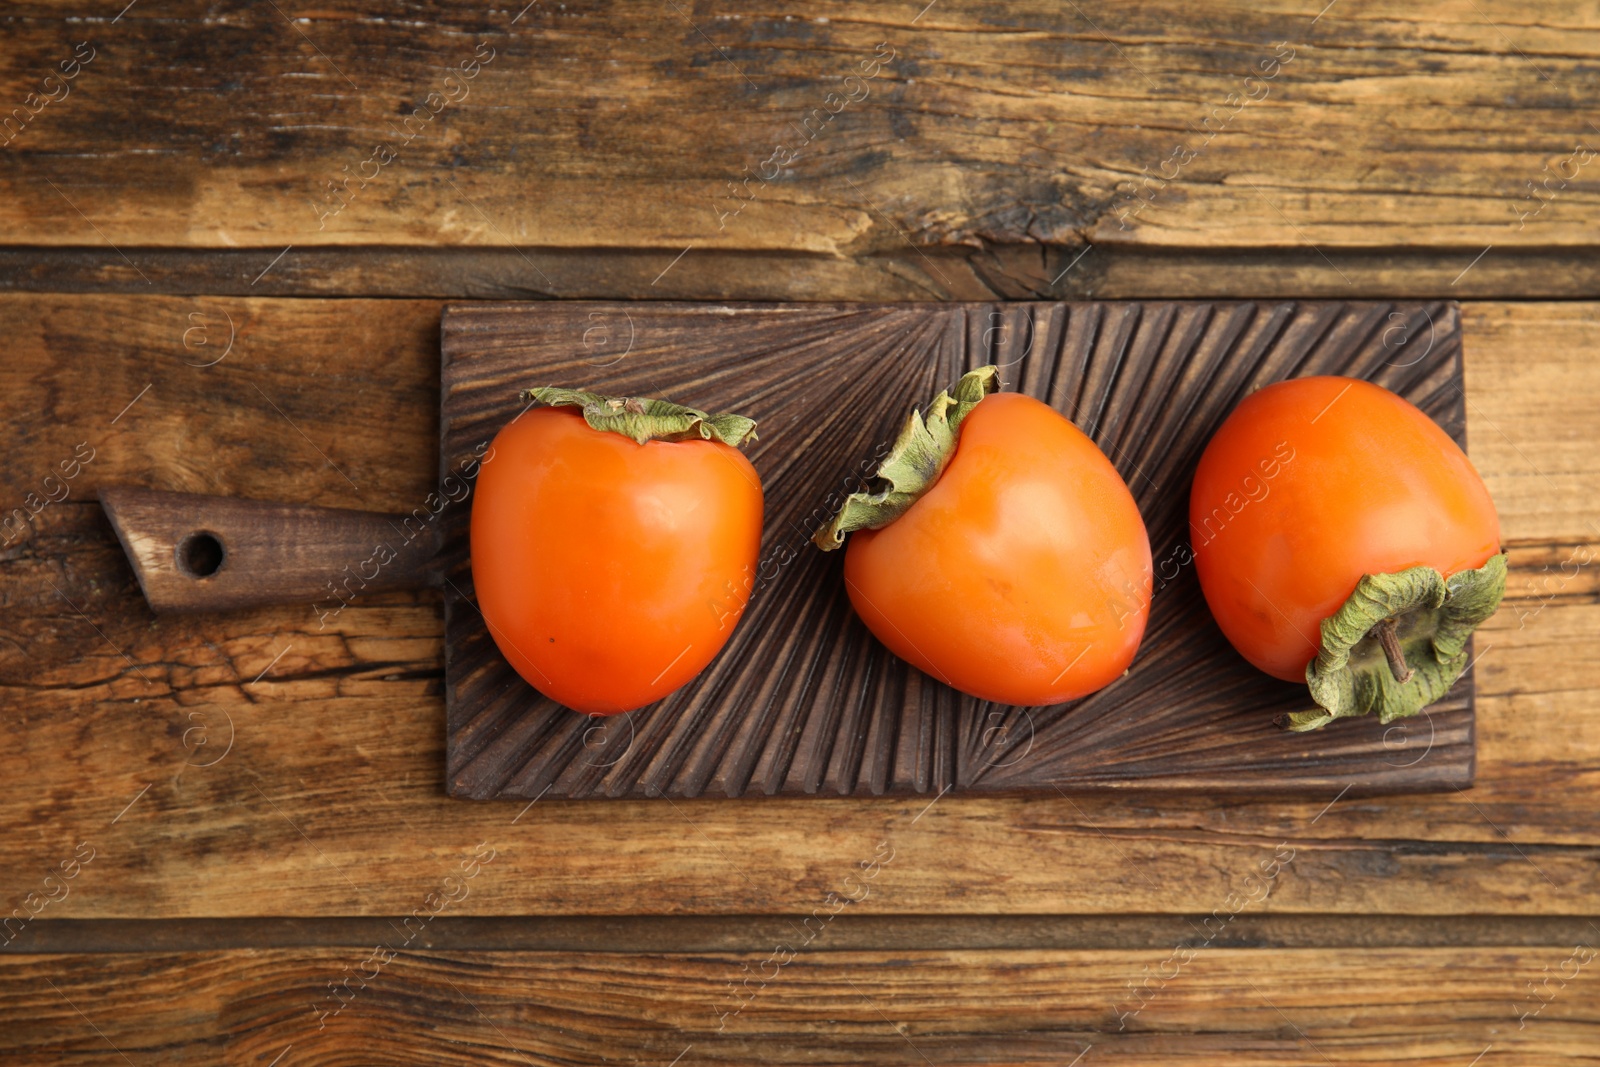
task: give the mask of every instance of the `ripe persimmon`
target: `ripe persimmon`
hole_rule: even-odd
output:
[[[1257,668],[1284,680],[1305,681],[1322,710],[1289,716],[1290,729],[1314,729],[1340,717],[1377,711],[1383,722],[1414,713],[1444,694],[1465,669],[1470,633],[1498,606],[1506,576],[1497,511],[1482,479],[1460,447],[1422,411],[1389,390],[1359,379],[1312,376],[1268,385],[1243,400],[1211,439],[1197,468],[1190,499],[1190,530],[1198,577],[1211,612],[1231,644]]]
[[[471,517],[471,561],[479,608],[498,647],[517,672],[544,695],[582,713],[606,715],[632,710],[664,697],[697,675],[726,643],[747,602],[758,560],[764,500],[758,474],[737,446],[754,437],[754,422],[738,415],[712,415],[666,402],[542,388],[527,395],[552,406],[528,409],[498,433],[481,467]]]
[[[953,393],[936,397],[925,420],[916,412],[877,473],[886,489],[851,495],[834,521],[813,539],[824,550],[838,547],[849,533],[843,576],[852,606],[873,634],[894,653],[931,676],[979,699],[1017,705],[1055,704],[1095,692],[1122,675],[1136,655],[1147,621],[1152,582],[1150,544],[1138,507],[1118,472],[1090,438],[1054,409],[1025,395],[998,392],[998,369],[988,366],[963,377]]]

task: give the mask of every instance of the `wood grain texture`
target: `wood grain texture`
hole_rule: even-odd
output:
[[[43,106],[6,145],[0,194],[29,209],[6,217],[5,244],[224,247],[472,245],[541,248],[654,249],[662,269],[685,247],[843,254],[915,246],[1102,245],[1453,248],[1467,261],[1485,246],[1593,247],[1596,195],[1591,171],[1566,160],[1595,133],[1585,122],[1600,34],[1596,12],[1556,1],[1458,0],[1419,12],[1407,4],[1342,4],[1331,11],[1169,1],[1073,8],[1037,0],[909,2],[865,14],[845,3],[684,5],[594,2],[469,10],[425,0],[380,15],[356,0],[306,7],[218,7],[193,0],[86,22],[75,0],[35,0],[7,11],[6,108],[19,106],[81,41],[97,51],[59,102]],[[894,57],[857,89],[844,81],[883,42]],[[767,181],[752,180],[780,143],[799,155]],[[473,79],[446,86],[446,72],[485,57]],[[1271,80],[1245,81],[1265,61],[1292,54]],[[694,253],[673,273],[693,273]]]
[[[1396,755],[1393,730],[1371,717],[1300,736],[1277,728],[1276,717],[1316,708],[1302,687],[1271,680],[1233,655],[1209,613],[1191,567],[1188,489],[1205,444],[1242,397],[1272,381],[1322,373],[1373,379],[1414,402],[1459,439],[1465,429],[1456,305],[1330,304],[629,305],[569,303],[450,306],[442,324],[441,470],[457,470],[483,454],[500,428],[526,408],[523,389],[548,384],[672,400],[755,418],[763,433],[747,450],[768,499],[760,558],[744,617],[710,667],[669,697],[627,715],[598,720],[575,714],[523,682],[500,652],[474,602],[465,508],[443,516],[446,626],[447,782],[450,793],[467,798],[1017,793],[1129,788],[1314,794],[1464,788],[1472,778],[1471,671],[1426,715],[1427,752]],[[871,637],[845,598],[841,554],[826,556],[807,543],[851,490],[864,485],[909,414],[968,370],[990,363],[1000,366],[1004,385],[1050,404],[1091,436],[1130,486],[1150,533],[1157,589],[1144,641],[1127,675],[1093,695],[1067,704],[1025,709],[973,699],[906,665]]]
[[[1216,1065],[1404,1063],[1427,1067],[1462,1067],[1479,1055],[1498,1065],[1600,1064],[1600,990],[1589,966],[1534,1000],[1526,985],[1549,974],[1573,974],[1574,945],[1448,949],[1281,949],[1270,952],[1207,947],[1195,927],[1174,919],[1169,945],[1135,950],[838,952],[820,948],[784,954],[781,934],[772,949],[757,953],[401,952],[382,966],[371,962],[373,948],[17,957],[0,964],[0,1001],[11,1024],[0,1029],[0,1052],[14,1064],[158,1062],[183,1065],[352,1064],[569,1064],[625,1061],[652,1064],[1041,1064],[1094,1063]]]
[[[312,603],[188,618],[149,615],[93,495],[109,483],[406,514],[437,493],[439,299],[912,300],[1077,299],[1596,299],[1596,163],[1587,162],[1600,17],[1591,5],[1475,0],[1282,5],[944,0],[884,6],[571,1],[474,9],[441,3],[20,0],[0,10],[0,415],[7,430],[0,482],[0,551],[0,1062],[48,1064],[693,1063],[1074,1063],[1209,1064],[1404,1062],[1439,1067],[1598,1062],[1593,963],[1531,1021],[1528,984],[1562,972],[1599,912],[1600,634],[1600,304],[1465,307],[1468,439],[1499,503],[1514,562],[1508,601],[1479,639],[1479,780],[1467,794],[1341,799],[1154,796],[880,798],[463,805],[442,795],[443,619],[436,592],[367,592],[325,620]],[[482,842],[502,848],[483,876],[323,1032],[316,1003]],[[745,976],[885,841],[898,851],[871,890],[720,1031],[711,995]],[[1118,1006],[1283,842],[1298,850],[1289,868],[1121,1032]],[[375,178],[334,190],[483,41],[496,56]],[[828,121],[813,111],[878,40],[897,50],[864,99]],[[14,941],[4,919],[37,904],[44,875],[87,840],[97,857]],[[5,128],[79,40],[99,49],[64,98]],[[1268,95],[1205,132],[1277,40],[1296,49]],[[740,181],[807,118],[827,128],[774,182]],[[1204,149],[1140,209],[1175,146]],[[96,455],[53,500],[80,443]],[[78,945],[91,956],[20,956]]]
[[[1493,300],[1592,299],[1600,294],[1600,260],[1586,249],[1501,247],[1479,259],[1479,249],[1384,248],[1198,249],[1101,245],[1084,248],[1021,244],[923,248],[906,246],[857,255],[694,249],[693,270],[663,272],[670,259],[656,251],[543,249],[535,255],[514,248],[292,247],[279,259],[282,249],[0,248],[0,292],[229,296],[318,296],[471,299],[638,299],[883,302],[909,300],[1158,299],[1482,299]]]
[[[434,577],[428,565],[438,546],[433,514],[385,516],[366,512],[123,487],[101,487],[98,496],[152,611],[224,611],[246,607],[312,601],[333,612],[363,594],[428,585]]]
[[[1127,796],[1021,799],[946,796],[913,824],[926,801],[853,799],[601,804],[463,805],[442,795],[442,615],[436,593],[391,593],[358,599],[321,630],[311,604],[212,616],[151,616],[92,493],[118,483],[405,514],[437,489],[438,302],[152,298],[47,294],[0,296],[0,325],[11,346],[0,366],[0,414],[13,430],[0,488],[14,507],[86,437],[98,450],[63,503],[50,503],[0,555],[0,840],[10,873],[0,880],[0,913],[8,914],[80,840],[101,852],[51,918],[303,915],[404,915],[438,885],[436,877],[485,839],[506,849],[456,915],[808,914],[884,837],[902,852],[859,909],[878,914],[1209,913],[1279,841],[1304,850],[1261,909],[1262,914],[1593,915],[1600,911],[1594,812],[1600,791],[1600,660],[1586,653],[1600,627],[1600,585],[1583,554],[1600,559],[1600,450],[1593,448],[1600,408],[1600,305],[1468,305],[1463,309],[1469,452],[1493,488],[1512,549],[1511,593],[1478,648],[1478,779],[1468,794],[1335,799]],[[219,344],[232,314],[239,340],[221,364],[183,345],[189,312],[207,310]],[[353,490],[316,449],[357,482]]]
[[[453,916],[448,913],[432,918],[411,943],[412,950],[457,951],[607,952],[618,948],[645,953],[764,953],[791,931],[792,916],[779,915],[633,916]],[[844,909],[827,923],[825,940],[812,946],[829,952],[854,951],[1151,950],[1171,948],[1174,932],[1197,918],[1171,915],[884,915]],[[403,916],[278,917],[154,919],[52,919],[35,923],[0,956],[151,952],[196,953],[241,949],[366,949],[392,936]],[[1209,947],[1246,949],[1301,948],[1533,948],[1570,945],[1595,939],[1592,920],[1579,916],[1498,916],[1270,914],[1246,911],[1215,931]]]

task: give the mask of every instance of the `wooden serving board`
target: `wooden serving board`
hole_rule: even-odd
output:
[[[640,304],[547,302],[448,306],[442,325],[441,461],[444,474],[462,469],[524,405],[519,390],[538,385],[587,386],[606,393],[659,396],[712,411],[737,411],[759,420],[760,441],[747,451],[765,483],[767,510],[758,583],[744,617],[722,654],[695,681],[662,702],[614,719],[595,720],[554,705],[521,680],[500,656],[473,602],[466,507],[446,509],[444,519],[448,792],[467,798],[900,794],[1126,789],[1311,793],[1437,790],[1471,784],[1474,756],[1471,670],[1426,716],[1384,727],[1374,719],[1346,720],[1309,735],[1281,731],[1275,717],[1311,706],[1305,689],[1258,673],[1230,648],[1208,613],[1186,552],[1188,485],[1204,444],[1241,398],[1265,384],[1290,377],[1334,373],[1373,380],[1412,400],[1464,444],[1460,319],[1455,304],[1295,303]],[[869,473],[909,413],[972,367],[999,364],[1006,388],[1029,393],[1066,414],[1095,439],[1129,483],[1149,527],[1157,584],[1146,639],[1128,675],[1094,695],[1066,705],[1020,709],[977,701],[933,681],[887,652],[853,615],[842,586],[842,553],[820,554],[807,541],[858,472]]]

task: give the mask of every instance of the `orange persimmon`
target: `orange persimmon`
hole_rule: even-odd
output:
[[[1209,608],[1229,641],[1252,664],[1277,678],[1306,682],[1326,714],[1310,712],[1290,717],[1292,729],[1313,729],[1339,717],[1377,710],[1383,721],[1413,713],[1443,694],[1466,666],[1465,638],[1497,605],[1506,580],[1497,513],[1484,482],[1459,446],[1421,410],[1390,391],[1362,379],[1311,377],[1271,384],[1243,400],[1210,440],[1195,474],[1190,501],[1190,530],[1198,576]]]
[[[963,377],[954,394],[936,397],[925,422],[917,412],[877,474],[890,488],[852,496],[833,523],[814,538],[821,548],[835,548],[849,532],[843,575],[851,603],[872,633],[896,655],[954,688],[981,699],[1016,705],[1056,704],[1094,692],[1122,675],[1136,655],[1147,621],[1152,582],[1150,544],[1139,510],[1123,480],[1094,442],[1063,416],[1035,398],[997,391],[997,371],[988,366]]]
[[[541,693],[575,710],[601,716],[631,710],[665,697],[699,673],[724,646],[746,605],[758,559],[764,505],[759,476],[736,446],[753,437],[754,423],[739,416],[715,416],[669,403],[545,388],[529,394],[554,406],[529,409],[499,432],[481,468],[471,518],[471,559],[478,603],[494,641],[517,672]]]

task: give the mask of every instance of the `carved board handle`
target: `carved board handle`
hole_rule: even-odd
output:
[[[134,569],[147,600],[155,612],[195,612],[330,599],[329,583],[367,591],[427,586],[439,580],[431,562],[438,549],[437,527],[431,523],[421,528],[402,517],[345,509],[276,503],[125,487],[101,488],[99,498]]]

